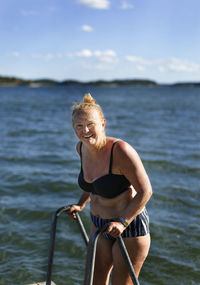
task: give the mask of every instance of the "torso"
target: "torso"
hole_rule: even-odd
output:
[[[136,192],[132,186],[130,188],[123,193],[116,197],[111,199],[100,197],[102,196],[90,194],[91,200],[90,205],[90,209],[93,215],[98,216],[105,219],[117,218],[117,217],[121,216],[121,214],[126,207],[133,198],[135,196]]]
[[[130,184],[131,183],[126,183],[126,179],[120,172],[117,161],[116,162],[114,152],[113,150],[112,167],[112,177],[110,178],[117,180],[122,181],[122,185],[126,185],[126,189],[120,192],[118,188],[119,195],[112,194],[112,193],[113,189],[106,189],[106,193],[104,190],[103,196],[91,193],[90,195],[91,199],[90,205],[92,214],[104,218],[115,218],[121,215],[121,213],[127,206],[130,201],[134,197],[136,192]],[[88,182],[87,188],[91,188],[89,184],[101,182],[101,180],[109,180],[109,175],[110,155],[112,146],[116,139],[112,138],[108,138],[107,147],[99,156],[99,158],[94,160],[88,159],[88,156],[83,154],[85,153],[83,151],[79,154],[82,155],[82,176],[87,184]],[[109,191],[111,194],[105,194]],[[112,188],[112,184],[108,187]],[[86,189],[87,191],[91,191],[90,189]],[[98,168],[97,166],[97,162],[98,160]]]

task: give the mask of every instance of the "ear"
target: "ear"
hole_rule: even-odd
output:
[[[102,127],[104,127],[105,129],[106,124],[106,120],[104,118],[102,122]]]

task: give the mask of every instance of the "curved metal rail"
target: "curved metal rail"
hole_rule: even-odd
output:
[[[86,278],[86,285],[92,285],[93,282],[94,268],[96,252],[96,248],[98,239],[101,233],[107,229],[104,226],[101,230],[97,230],[93,235],[91,239],[90,246],[89,243],[89,239],[81,219],[77,211],[76,213],[76,220],[79,227],[85,243],[87,247],[89,244],[89,246],[88,269],[87,275]],[[46,285],[51,285],[52,273],[53,262],[55,243],[57,220],[57,219],[61,214],[62,213],[68,211],[70,207],[70,205],[66,206],[64,206],[60,208],[53,214],[52,219],[50,234],[49,248],[48,259],[48,267],[47,272]],[[121,235],[117,240],[118,243],[123,256],[128,268],[128,270],[134,285],[139,285],[139,282],[136,276],[129,256],[122,238]]]
[[[88,271],[86,277],[86,285],[93,285],[94,266],[95,262],[96,250],[97,242],[99,237],[102,232],[106,231],[107,226],[105,225],[101,230],[97,230],[93,235],[90,242],[89,252],[88,261]],[[128,271],[130,276],[132,280],[134,285],[139,285],[139,282],[135,274],[134,269],[129,256],[125,245],[123,240],[121,236],[120,235],[117,239],[118,244],[120,248],[122,255],[128,268]]]
[[[51,285],[52,275],[53,259],[54,255],[55,241],[56,234],[57,218],[64,212],[68,211],[70,207],[70,205],[66,206],[64,206],[60,208],[53,214],[52,219],[50,234],[49,248],[48,259],[48,265],[47,272],[46,285]],[[76,215],[77,219],[76,220],[81,231],[86,246],[88,246],[89,240],[87,234],[80,217],[78,213],[76,211]]]

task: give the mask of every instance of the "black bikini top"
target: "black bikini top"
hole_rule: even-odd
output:
[[[82,143],[81,141],[80,148],[81,166],[81,170],[78,179],[79,186],[85,191],[88,192],[107,198],[113,198],[117,196],[126,191],[131,184],[130,183],[124,175],[114,174],[112,174],[112,169],[113,151],[114,145],[119,141],[115,141],[112,146],[111,150],[110,159],[109,173],[98,178],[91,183],[89,183],[85,181],[83,172],[82,163]]]

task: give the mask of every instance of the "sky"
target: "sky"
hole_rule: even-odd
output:
[[[71,79],[83,81],[125,79],[146,79],[153,80],[159,83],[170,83],[190,81],[195,82],[200,82],[200,0],[194,0],[5,0],[0,0],[0,76],[13,76],[28,79],[36,79],[47,78],[61,81]]]

